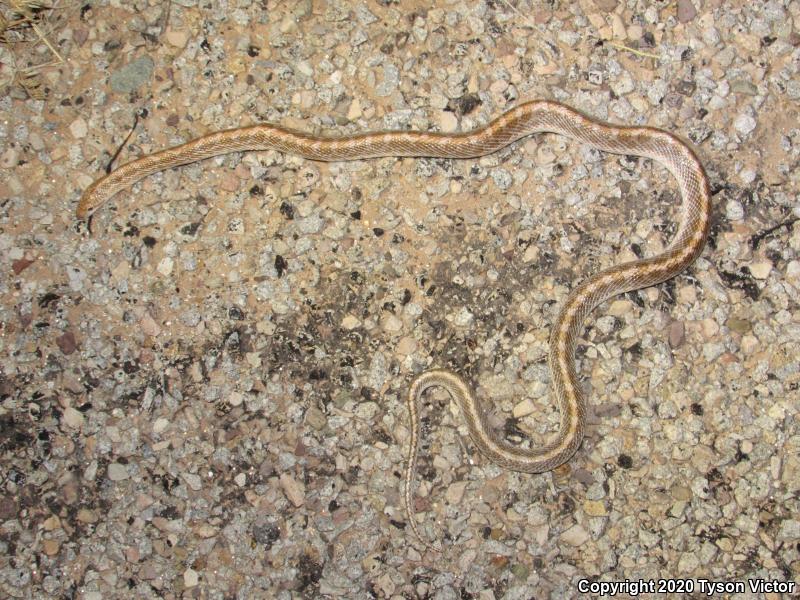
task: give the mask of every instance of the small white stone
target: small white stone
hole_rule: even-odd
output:
[[[402,329],[402,321],[394,315],[389,313],[384,316],[382,323],[383,330],[389,333],[396,333]]]
[[[442,132],[448,133],[456,131],[458,126],[458,122],[455,114],[451,111],[441,111],[439,119],[440,128]]]
[[[465,481],[461,481],[453,483],[449,486],[445,495],[447,501],[451,504],[459,504],[463,497],[466,488],[467,482]]]
[[[786,276],[788,280],[793,282],[800,281],[800,261],[794,260],[789,262],[786,268]]]
[[[355,120],[362,116],[362,111],[361,104],[357,98],[352,101],[347,114],[347,118],[351,121]]]
[[[16,147],[11,147],[6,150],[0,157],[0,168],[8,169],[12,169],[16,167],[18,162],[19,153]]]
[[[62,419],[62,422],[69,427],[76,429],[80,428],[84,421],[84,415],[79,411],[72,407],[67,407],[64,411]]]
[[[174,260],[170,257],[165,257],[158,263],[157,269],[162,275],[166,276],[170,275],[172,271],[174,266]]]
[[[682,574],[694,573],[700,566],[699,560],[693,552],[688,552],[682,554],[678,561],[678,571]]]
[[[536,408],[532,401],[530,399],[526,398],[514,406],[512,413],[515,418],[521,418],[525,416],[529,415],[535,412]]]
[[[413,337],[409,336],[405,336],[399,341],[397,345],[396,352],[399,356],[407,356],[411,354],[416,350],[417,344]]]
[[[314,73],[313,68],[307,60],[302,60],[294,64],[298,71],[303,75],[307,77],[311,77]]]
[[[120,431],[118,427],[114,425],[109,425],[105,427],[105,434],[113,444],[118,444],[122,442],[122,436]]]
[[[228,396],[227,403],[231,406],[238,406],[242,404],[243,400],[243,396],[241,392],[234,391]]]
[[[199,576],[197,572],[191,568],[187,568],[183,573],[184,583],[185,588],[191,588],[197,586],[199,582]]]
[[[537,165],[542,166],[549,165],[555,162],[557,157],[554,151],[550,148],[546,146],[539,146],[536,151],[535,156],[535,160]]]
[[[83,270],[77,267],[71,266],[67,266],[67,275],[69,282],[70,289],[74,291],[79,291],[82,289],[87,276]]]
[[[280,474],[279,482],[287,498],[296,508],[303,505],[305,501],[305,489],[302,483],[299,482],[290,475],[286,473]]]
[[[187,31],[183,30],[171,30],[171,29],[166,32],[165,37],[166,41],[171,45],[177,48],[183,48],[188,44],[189,35]]]
[[[582,526],[577,523],[561,534],[560,539],[571,546],[576,547],[581,546],[589,540],[590,536]]]
[[[88,127],[86,121],[81,117],[79,117],[71,123],[69,127],[71,135],[76,139],[81,139],[87,136],[88,131]]]
[[[747,114],[741,114],[735,119],[734,124],[736,131],[742,135],[747,135],[755,129],[757,124],[755,119],[751,116]]]
[[[718,323],[712,318],[707,318],[700,322],[702,332],[704,337],[709,340],[715,338],[719,332],[720,328]]]
[[[112,481],[121,481],[129,478],[129,473],[126,465],[118,463],[109,463],[107,470],[108,478]]]
[[[756,170],[749,168],[744,168],[739,173],[739,177],[742,182],[746,184],[752,183],[755,179],[757,175]]]
[[[244,473],[239,473],[234,477],[234,481],[239,487],[243,487],[246,483],[246,474]]]
[[[726,216],[729,221],[739,221],[743,220],[744,216],[744,210],[743,206],[740,201],[733,199],[729,199],[725,206],[726,212]]]
[[[532,262],[538,260],[540,253],[539,247],[533,245],[528,246],[523,255],[523,261],[526,263]]]
[[[757,338],[751,335],[745,335],[742,339],[740,346],[742,352],[745,356],[749,356],[759,348],[759,342]]]
[[[160,335],[161,329],[159,325],[155,321],[147,312],[142,317],[139,324],[143,332],[148,336],[152,337],[156,337]]]
[[[356,328],[362,324],[359,319],[353,315],[349,314],[342,319],[341,324],[341,328],[348,330],[352,330]]]
[[[455,316],[454,320],[454,324],[459,327],[465,327],[471,324],[474,320],[474,316],[466,307],[462,307]]]
[[[153,427],[153,432],[156,434],[160,434],[168,428],[169,424],[169,420],[163,417],[160,417],[154,422]]]
[[[281,33],[287,33],[296,27],[296,23],[293,17],[288,16],[282,20],[279,25]]]
[[[624,40],[627,34],[626,28],[621,16],[615,13],[611,13],[611,26],[614,38]]]
[[[768,261],[762,261],[758,262],[752,263],[749,266],[750,273],[757,279],[764,280],[768,277],[772,269],[772,264]]]
[[[202,489],[202,479],[199,475],[190,473],[183,473],[181,476],[188,486],[194,491],[198,491]]]
[[[612,302],[607,311],[607,314],[611,316],[620,317],[627,315],[631,313],[633,309],[632,303],[628,300],[616,300]]]

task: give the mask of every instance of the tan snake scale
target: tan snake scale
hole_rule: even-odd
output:
[[[420,439],[419,398],[429,387],[440,386],[447,390],[463,412],[471,437],[481,452],[498,465],[512,470],[533,473],[547,472],[568,460],[578,448],[584,435],[585,401],[579,385],[574,358],[576,343],[586,317],[599,303],[624,292],[654,285],[673,277],[692,263],[701,252],[709,229],[710,197],[708,182],[703,167],[691,149],[671,133],[648,127],[625,127],[598,122],[565,105],[549,101],[533,101],[515,107],[480,129],[460,134],[429,133],[412,131],[372,132],[340,137],[320,137],[273,125],[261,124],[208,134],[193,141],[134,160],[93,183],[84,193],[76,210],[79,218],[87,217],[118,192],[149,175],[170,168],[230,152],[257,150],[275,150],[319,161],[346,161],[382,157],[424,157],[469,158],[490,154],[523,137],[540,132],[557,133],[606,152],[644,157],[662,163],[677,180],[682,200],[680,218],[676,234],[666,249],[659,255],[614,266],[589,277],[572,290],[560,310],[550,336],[549,362],[552,394],[558,403],[561,419],[557,435],[544,446],[527,449],[510,444],[490,429],[484,412],[469,386],[456,374],[447,370],[427,370],[413,380],[407,396],[411,422],[410,444],[406,469],[404,499],[410,526],[419,539],[427,545],[418,529],[412,507],[413,485]]]

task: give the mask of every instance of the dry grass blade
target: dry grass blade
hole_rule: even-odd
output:
[[[37,0],[11,0],[10,3],[12,11],[20,18],[31,20],[31,21],[37,18],[37,13],[52,7],[50,3]]]
[[[59,61],[63,62],[63,58],[57,50],[50,42],[42,31],[37,23],[44,11],[52,9],[52,4],[49,2],[44,2],[40,0],[11,0],[10,4],[13,13],[19,16],[20,21],[27,25],[29,25],[36,34],[41,42],[45,44],[48,48]]]
[[[30,98],[37,100],[43,100],[45,97],[45,91],[43,88],[41,79],[38,72],[28,71],[18,71],[14,79],[14,82],[24,89]]]
[[[40,100],[46,97],[40,74],[44,68],[64,62],[63,57],[45,33],[46,23],[45,19],[56,6],[51,0],[0,0],[0,42],[9,46],[13,58],[11,82],[22,88],[29,97]],[[40,43],[44,44],[55,59],[42,64],[31,64],[33,54],[24,47]],[[26,64],[31,65],[23,69],[14,65]]]
[[[9,43],[10,41],[7,37],[6,32],[18,30],[25,26],[28,22],[28,19],[22,17],[8,10],[8,17],[1,12],[0,13],[0,41],[4,43]],[[4,5],[0,2],[0,9]]]
[[[661,57],[655,54],[633,48],[626,45],[615,42],[608,42],[612,47],[629,52],[642,57],[650,58],[658,60]]]

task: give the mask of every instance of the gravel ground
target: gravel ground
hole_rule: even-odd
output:
[[[651,581],[668,588],[645,597],[706,597],[727,598],[779,598],[779,592],[730,591],[752,579],[796,583],[800,578],[800,304],[800,120],[800,2],[656,2],[405,1],[103,0],[60,8],[48,36],[66,61],[43,72],[44,100],[30,100],[20,88],[6,87],[0,100],[1,403],[0,595],[13,598],[361,598],[510,599],[578,597],[589,582]],[[402,508],[401,479],[409,426],[403,395],[413,375],[432,365],[454,368],[472,381],[511,440],[521,430],[538,442],[552,434],[559,415],[548,398],[547,339],[558,305],[579,280],[601,268],[661,251],[674,230],[678,191],[664,170],[650,161],[603,155],[554,135],[536,136],[486,158],[465,161],[396,159],[320,164],[273,152],[228,155],[149,177],[98,211],[89,230],[74,215],[77,199],[118,153],[120,162],[217,130],[266,121],[314,132],[349,133],[372,129],[471,130],[522,101],[541,97],[563,101],[601,120],[665,128],[691,142],[708,170],[714,196],[713,227],[704,254],[689,270],[663,285],[620,296],[593,312],[579,346],[579,372],[589,400],[588,435],[574,459],[551,474],[527,475],[505,471],[480,456],[444,393],[431,393],[425,409],[425,438],[415,510],[424,534],[445,543],[439,555],[414,539]],[[35,44],[27,49],[41,63],[47,49]],[[0,62],[8,66],[13,46],[4,45]]]

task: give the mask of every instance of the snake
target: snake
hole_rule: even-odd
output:
[[[686,269],[701,254],[710,226],[711,196],[707,175],[695,152],[677,136],[659,128],[611,124],[593,118],[558,101],[538,100],[519,104],[478,129],[459,133],[426,132],[409,130],[365,132],[341,136],[318,136],[294,129],[264,123],[213,132],[183,144],[147,155],[124,164],[91,184],[80,197],[76,212],[79,219],[85,219],[113,196],[143,178],[167,169],[232,152],[273,150],[315,161],[351,161],[385,157],[417,157],[463,159],[483,157],[535,133],[556,133],[603,152],[649,159],[663,165],[677,182],[681,200],[677,228],[669,244],[659,254],[615,265],[589,276],[571,290],[558,311],[549,338],[550,395],[558,406],[560,418],[558,430],[545,444],[530,448],[507,441],[491,428],[486,411],[473,390],[457,372],[435,367],[416,375],[409,386],[406,401],[410,417],[409,443],[403,475],[405,512],[414,534],[425,546],[433,547],[420,532],[413,505],[414,483],[420,447],[420,408],[423,394],[432,387],[443,388],[459,407],[474,445],[489,460],[506,469],[528,473],[545,473],[567,462],[579,448],[585,434],[586,400],[576,369],[575,350],[587,317],[599,304],[619,294],[663,283]]]

